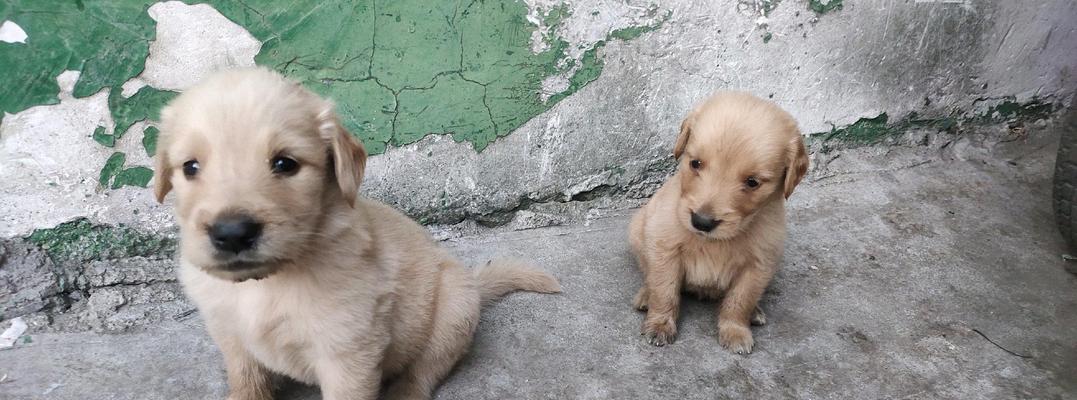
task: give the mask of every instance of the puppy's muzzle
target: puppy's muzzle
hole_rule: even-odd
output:
[[[694,228],[705,233],[713,230],[720,225],[722,221],[714,219],[709,215],[692,212],[691,215],[691,223]]]
[[[213,246],[219,251],[226,253],[238,254],[251,249],[255,247],[262,233],[263,225],[246,214],[232,214],[220,217],[208,227],[208,236]]]

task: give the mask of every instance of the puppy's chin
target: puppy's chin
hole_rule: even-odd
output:
[[[208,266],[198,266],[202,270],[213,277],[238,283],[250,280],[258,280],[266,278],[279,270],[279,263],[260,263],[234,262],[236,263],[223,264]]]
[[[726,227],[721,227],[711,232],[704,234],[705,237],[711,240],[719,241],[730,240],[736,238],[741,232],[739,227],[730,225]]]
[[[189,257],[185,256],[186,261],[196,266],[201,270],[209,275],[219,279],[235,282],[241,282],[254,279],[259,280],[268,277],[276,272],[280,269],[281,263],[274,261],[259,261],[238,259],[220,260],[209,257]]]

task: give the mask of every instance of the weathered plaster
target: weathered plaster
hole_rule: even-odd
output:
[[[142,87],[148,85],[157,89],[180,91],[192,86],[209,73],[224,68],[255,65],[254,59],[260,50],[262,44],[243,28],[221,14],[211,6],[204,4],[187,5],[179,1],[169,1],[155,4],[149,7],[148,14],[155,22],[156,38],[150,43],[149,54],[145,61],[145,69],[139,76],[123,84],[123,96],[129,97]]]
[[[337,100],[341,113],[374,154],[363,190],[429,222],[453,222],[471,218],[503,221],[516,211],[539,203],[601,195],[646,196],[670,169],[669,147],[681,118],[691,107],[715,89],[741,89],[772,98],[799,119],[804,134],[857,131],[859,122],[888,116],[869,136],[900,131],[905,121],[966,121],[1000,106],[1068,103],[1074,87],[1072,66],[1077,64],[1077,6],[1065,0],[1029,5],[1000,1],[968,2],[867,2],[747,1],[659,0],[648,2],[503,0],[432,9],[403,2],[384,4],[378,13],[372,2],[349,8],[342,2],[301,2],[285,10],[266,3],[215,2],[214,7],[170,3],[116,8],[113,16],[138,27],[137,43],[150,44],[144,70],[123,79],[125,94],[94,92],[109,115],[89,122],[102,109],[78,108],[78,87],[70,101],[25,115],[5,115],[0,131],[4,154],[23,153],[44,160],[59,154],[71,155],[49,169],[6,161],[0,168],[16,178],[3,190],[21,197],[0,204],[6,235],[23,234],[83,216],[102,223],[129,223],[155,230],[170,223],[165,207],[155,207],[148,191],[122,185],[143,185],[145,171],[137,169],[115,182],[123,170],[151,166],[145,149],[152,146],[152,123],[134,121],[153,117],[154,103],[137,96],[138,81],[153,82],[142,96],[159,102],[217,65],[246,65],[256,42],[262,42],[256,61],[279,68]],[[77,201],[56,201],[43,182],[53,182],[88,196]],[[0,44],[0,63],[12,46],[33,46],[41,25],[18,22],[29,32],[27,44]],[[123,153],[124,165],[101,184],[101,169],[115,153]],[[59,88],[50,89],[36,104],[55,103]],[[44,129],[51,141],[21,147]],[[0,20],[20,17],[5,3],[0,6]],[[424,47],[406,46],[404,37],[424,38]],[[209,53],[180,48],[195,41]],[[205,20],[201,30],[187,29],[193,20]],[[78,142],[53,137],[76,133]],[[358,38],[350,41],[328,40],[324,37]]]
[[[85,98],[74,98],[72,92],[78,72],[70,71],[60,75],[58,86],[63,87],[59,104],[35,107],[15,115],[8,115],[0,124],[0,199],[0,238],[26,234],[36,228],[51,227],[76,218],[87,217],[114,223],[130,223],[155,229],[167,226],[162,223],[170,219],[163,209],[159,211],[146,190],[138,187],[119,187],[115,190],[105,190],[114,183],[110,176],[105,185],[99,183],[103,164],[117,152],[125,154],[127,169],[120,168],[116,173],[141,165],[149,165],[149,159],[141,144],[141,135],[127,135],[116,142],[114,148],[103,147],[92,138],[96,127],[109,131],[114,126],[108,106],[108,94],[104,92]],[[136,123],[132,127],[140,132],[147,123]],[[139,172],[126,172],[128,177]]]
[[[29,37],[26,44],[0,43],[0,85],[6,92],[0,99],[0,112],[17,113],[33,106],[56,103],[59,90],[54,79],[65,70],[80,71],[80,77],[72,92],[75,97],[80,98],[92,95],[107,87],[118,87],[141,71],[148,52],[149,41],[153,39],[153,22],[145,14],[148,0],[119,2],[77,2],[45,3],[33,1],[11,1],[0,5],[0,20],[9,20],[19,25]]]

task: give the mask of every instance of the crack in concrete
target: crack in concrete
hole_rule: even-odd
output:
[[[500,131],[497,123],[493,116],[492,110],[488,103],[488,84],[484,84],[478,81],[473,80],[468,78],[461,72],[457,73],[461,79],[468,82],[480,85],[483,89],[483,96],[482,98],[484,107],[486,108],[490,121],[494,128],[494,133],[495,137],[500,137]]]
[[[1030,359],[1034,356],[1017,353],[1006,348],[996,342],[990,338],[985,334],[978,329],[973,328],[972,331],[976,333],[991,344],[1007,353],[1020,358]]]
[[[378,47],[377,36],[377,20],[378,16],[377,1],[371,0],[371,7],[372,18],[371,43],[368,59],[367,73],[365,77],[357,78],[332,76],[318,78],[322,83],[337,82],[350,83],[372,81],[380,87],[392,94],[394,104],[390,129],[390,138],[382,143],[387,145],[392,143],[398,132],[400,112],[400,94],[405,91],[417,91],[430,90],[437,86],[442,77],[454,75],[464,81],[478,85],[483,88],[482,100],[489,121],[494,130],[494,136],[499,137],[501,133],[488,100],[488,84],[464,76],[464,46],[463,35],[459,30],[457,24],[464,15],[478,0],[473,0],[461,11],[458,5],[454,9],[452,18],[446,19],[458,39],[458,69],[437,72],[431,79],[429,85],[420,87],[406,86],[395,89],[382,82],[373,72],[373,68]],[[346,59],[344,63],[333,66],[327,66],[307,64],[301,60],[306,56],[296,56],[286,62],[277,64],[277,69],[286,70],[293,65],[297,65],[312,71],[343,71],[351,63],[363,57],[359,55]],[[434,134],[452,134],[456,132],[426,132],[416,140]],[[302,19],[312,14],[308,12]],[[279,31],[275,37],[279,37]]]
[[[373,77],[373,69],[374,59],[377,43],[377,0],[371,0],[372,25],[371,36],[371,45],[367,75]]]
[[[265,15],[256,9],[247,4],[244,0],[237,0],[237,4],[238,3],[245,8],[256,14],[260,17],[260,19],[263,24],[266,23]]]

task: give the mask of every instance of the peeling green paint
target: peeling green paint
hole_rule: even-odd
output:
[[[143,134],[142,145],[146,152],[149,157],[154,157],[156,150],[156,145],[159,134],[159,130],[157,128],[152,126],[148,126],[143,130]]]
[[[825,140],[837,140],[845,142],[858,143],[872,143],[883,137],[887,136],[891,133],[891,128],[888,124],[889,116],[884,112],[875,117],[869,118],[861,118],[852,124],[841,128],[833,128],[830,132],[825,134]]]
[[[1044,101],[1040,99],[1034,98],[1025,103],[1018,103],[1014,97],[1008,97],[998,104],[990,108],[979,117],[988,121],[1002,121],[1016,118],[1025,119],[1033,119],[1044,118],[1051,114],[1056,109],[1055,105]]]
[[[140,256],[149,257],[168,256],[176,250],[177,241],[172,238],[123,226],[96,225],[84,218],[64,223],[52,228],[35,230],[25,239],[43,248],[55,261],[77,260],[82,261],[116,259]]]
[[[932,129],[938,131],[949,131],[965,123],[972,122],[972,118],[943,117],[939,118],[920,118],[916,112],[911,113],[901,120],[891,123],[888,114],[884,112],[875,117],[867,118],[861,118],[852,124],[839,128],[835,127],[829,132],[822,132],[809,135],[814,139],[828,142],[832,141],[854,145],[866,145],[875,144],[889,137],[901,134],[911,129]]]
[[[278,70],[337,102],[344,125],[362,140],[371,154],[383,153],[387,145],[403,146],[431,134],[450,134],[456,141],[469,142],[478,152],[599,77],[604,65],[597,52],[611,39],[631,40],[664,24],[670,13],[653,25],[618,29],[585,51],[581,60],[567,59],[567,43],[547,33],[548,49],[537,54],[531,51],[531,34],[538,28],[527,20],[527,4],[517,0],[476,0],[467,2],[315,0],[246,2],[211,0],[205,2],[264,42],[255,62]],[[127,99],[120,94],[122,85],[142,72],[155,27],[147,12],[154,0],[47,4],[30,0],[0,1],[0,19],[15,21],[29,33],[27,44],[0,44],[0,83],[11,95],[0,97],[0,111],[16,113],[33,106],[58,103],[56,77],[64,70],[81,71],[73,95],[80,98],[108,89],[108,106],[115,125],[111,132],[99,126],[91,136],[98,144],[112,148],[134,123],[157,119],[161,107],[178,94],[145,86]],[[99,182],[102,187],[144,186],[149,182],[144,167],[123,168],[125,156],[117,151],[102,167]],[[543,79],[553,75],[567,75],[569,88],[543,102],[540,96]],[[548,9],[542,19],[553,33],[570,12],[566,4]],[[157,133],[156,129],[143,131],[142,146],[152,155]]]
[[[125,154],[121,152],[115,152],[108,158],[99,175],[99,186],[107,188],[112,178],[120,172],[126,160]]]
[[[828,13],[832,11],[841,10],[843,7],[843,0],[809,0],[808,5],[810,10],[811,10],[818,14],[824,14]]]
[[[769,43],[771,40],[773,36],[771,32],[767,31],[769,32],[765,32],[762,36],[762,39],[763,43]]]
[[[609,34],[608,39],[616,39],[624,41],[627,41],[635,39],[646,33],[654,31],[660,27],[672,16],[672,12],[667,12],[657,23],[647,26],[635,26],[618,29],[613,31]]]
[[[111,148],[130,126],[139,121],[157,118],[158,109],[177,94],[145,87],[129,98],[122,97],[119,89],[122,84],[142,72],[148,52],[148,44],[154,37],[154,21],[147,15],[147,9],[155,1],[133,0],[134,1],[75,3],[68,2],[46,3],[31,1],[10,1],[0,5],[0,20],[12,20],[19,24],[29,36],[25,44],[0,43],[0,85],[6,89],[6,96],[0,96],[0,110],[12,113],[20,112],[32,106],[58,103],[59,88],[55,78],[65,70],[77,70],[81,73],[73,91],[74,96],[80,98],[92,95],[103,89],[109,89],[108,104],[115,126],[112,132],[99,125],[91,135],[95,142]],[[125,185],[146,186],[145,167],[122,169],[125,157],[117,151],[106,161],[100,173],[99,184],[103,187],[117,188]]]
[[[139,166],[134,166],[136,167],[127,168],[119,172],[115,177],[111,186],[112,189],[117,189],[124,186],[134,186],[146,188],[153,175],[153,171],[147,167]]]
[[[93,133],[92,138],[98,143],[104,146],[109,147],[114,147],[115,143],[115,136],[105,132],[108,130],[103,126],[98,126]]]
[[[115,125],[113,135],[120,137],[135,123],[146,120],[158,120],[160,109],[168,102],[178,95],[178,92],[164,91],[147,86],[142,88],[129,98],[123,98],[119,90],[111,90],[108,101],[109,106]]]
[[[537,28],[526,20],[527,6],[523,1],[507,0],[432,3],[424,0],[399,0],[391,2],[314,1],[308,0],[282,7],[273,2],[253,3],[210,1],[221,13],[246,28],[264,44],[256,60],[308,85],[315,91],[338,102],[345,126],[364,142],[371,154],[382,153],[386,145],[402,146],[432,134],[450,134],[456,140],[470,142],[478,152],[595,79],[603,68],[595,53],[605,40],[588,49],[579,69],[569,76],[572,86],[543,103],[539,95],[543,79],[554,74],[569,72],[574,63],[563,63],[567,43],[547,36],[550,48],[537,54],[530,50],[530,36]],[[555,28],[568,14],[567,6],[552,7],[543,17],[545,25]],[[655,28],[659,25],[614,31],[608,37],[627,40]]]
[[[810,139],[814,141],[843,143],[854,146],[875,144],[887,138],[905,133],[911,129],[930,129],[938,131],[951,131],[966,124],[991,124],[1009,122],[1031,121],[1047,117],[1057,110],[1057,105],[1038,99],[1033,99],[1025,103],[1018,103],[1012,98],[1009,98],[979,114],[922,118],[914,111],[898,121],[891,122],[889,115],[885,112],[871,118],[861,118],[849,125],[842,127],[834,127],[828,132],[820,132],[809,135]]]
[[[0,42],[0,87],[4,87],[5,95],[0,97],[0,119],[4,112],[17,113],[33,106],[58,103],[59,87],[55,78],[65,70],[75,70],[81,73],[73,93],[75,97],[86,97],[108,87],[118,88],[124,82],[142,72],[148,52],[148,44],[155,37],[154,22],[145,11],[153,1],[137,0],[115,1],[100,1],[81,3],[62,1],[9,0],[0,4],[0,20],[10,20],[18,24],[29,35],[26,44]]]
[[[103,188],[117,189],[124,186],[130,186],[147,187],[149,182],[153,175],[153,171],[147,167],[139,166],[124,168],[126,161],[126,155],[121,152],[114,152],[107,160],[99,175],[99,185]]]
[[[547,103],[552,105],[597,79],[600,75],[604,66],[604,62],[598,55],[598,51],[605,46],[606,41],[600,41],[593,47],[585,52],[581,58],[580,63],[580,68],[569,79],[569,85],[568,89],[560,93],[551,96]],[[609,34],[609,38],[622,40],[625,41],[635,39],[643,34],[657,29],[671,17],[672,13],[667,13],[655,24],[651,26],[641,27],[632,27],[615,30]]]

